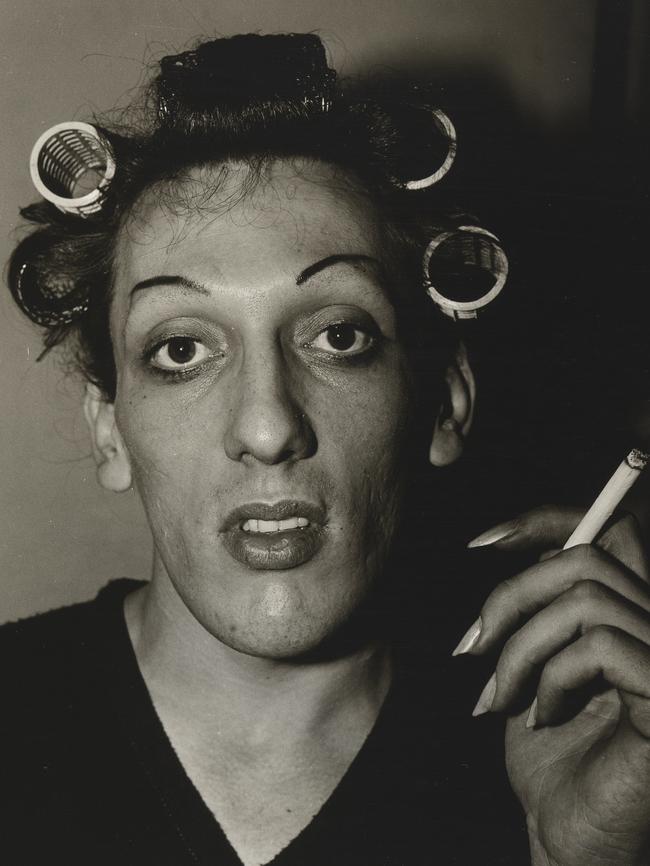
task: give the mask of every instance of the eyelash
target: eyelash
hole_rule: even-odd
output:
[[[154,358],[158,352],[174,340],[186,340],[207,348],[200,337],[185,333],[170,335],[158,341],[143,352],[142,359],[149,371],[156,375],[168,380],[177,381],[187,380],[196,376],[207,362],[218,355],[218,352],[209,352],[206,358],[192,366],[173,368],[166,368],[154,363]]]
[[[373,328],[356,322],[343,320],[332,322],[319,331],[315,338],[303,344],[303,348],[313,347],[321,354],[335,363],[353,363],[367,358],[377,347],[379,332],[377,328]],[[331,352],[313,346],[317,339],[330,331],[341,327],[350,328],[366,337],[368,341],[367,345],[362,348],[352,352],[344,350],[336,352],[334,346]]]
[[[332,352],[315,347],[315,351],[332,363],[340,364],[344,363],[353,364],[362,362],[370,358],[378,347],[379,332],[377,328],[348,321],[343,320],[336,322],[332,322],[320,330],[314,339],[304,342],[303,348],[308,349],[313,346],[317,339],[336,327],[349,327],[362,334],[368,339],[368,344],[361,349],[351,352],[342,351],[336,352],[332,346]],[[205,347],[205,343],[199,337],[188,334],[176,334],[165,337],[143,351],[142,359],[151,373],[169,381],[184,381],[195,377],[209,360],[217,356],[217,352],[209,353],[206,358],[193,366],[173,368],[166,368],[155,364],[153,360],[158,352],[174,340],[187,340]]]

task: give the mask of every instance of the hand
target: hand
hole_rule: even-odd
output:
[[[457,651],[478,654],[501,650],[495,672],[478,702],[475,714],[490,711],[509,713],[506,735],[507,766],[511,782],[527,816],[533,865],[540,866],[608,866],[650,864],[650,570],[634,517],[621,518],[594,544],[558,551],[580,520],[581,512],[547,507],[529,513],[480,537],[495,539],[491,545],[501,550],[546,549],[541,561],[497,587],[485,602],[479,620],[461,642]]]

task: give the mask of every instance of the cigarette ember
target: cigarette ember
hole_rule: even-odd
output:
[[[650,455],[636,448],[631,450],[625,459],[625,461],[630,468],[642,471],[646,466]]]

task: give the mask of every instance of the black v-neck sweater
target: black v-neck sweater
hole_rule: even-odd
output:
[[[0,856],[2,863],[133,866],[242,866],[238,857],[182,767],[157,716],[136,661],[123,616],[123,597],[139,584],[124,579],[109,584],[95,600],[0,627],[0,663],[2,671],[2,710],[0,716]],[[441,711],[450,695],[447,668],[408,662],[408,654],[398,654],[397,676],[373,730],[334,793],[307,827],[272,862],[273,866],[420,866],[426,864],[523,864],[528,862],[523,817],[506,783],[499,723],[473,721],[466,708]]]

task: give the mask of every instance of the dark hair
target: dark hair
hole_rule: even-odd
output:
[[[413,285],[413,311],[417,320],[428,301],[421,290],[421,260],[426,243],[435,234],[458,225],[462,216],[443,205],[438,191],[407,191],[406,180],[428,175],[447,147],[447,140],[434,124],[431,111],[413,102],[365,98],[342,89],[335,72],[328,67],[323,44],[314,34],[265,35],[243,35],[203,42],[193,50],[161,59],[159,73],[148,89],[144,119],[131,127],[98,125],[98,131],[114,155],[117,170],[100,210],[86,218],[63,213],[45,200],[22,209],[22,216],[39,227],[16,247],[9,268],[9,289],[24,312],[45,329],[45,351],[67,339],[75,348],[75,362],[89,380],[99,386],[109,400],[115,398],[116,376],[108,324],[114,243],[122,222],[144,190],[154,184],[179,179],[193,166],[243,160],[258,172],[268,159],[306,157],[339,166],[351,174],[386,217],[387,236],[401,281]]]

